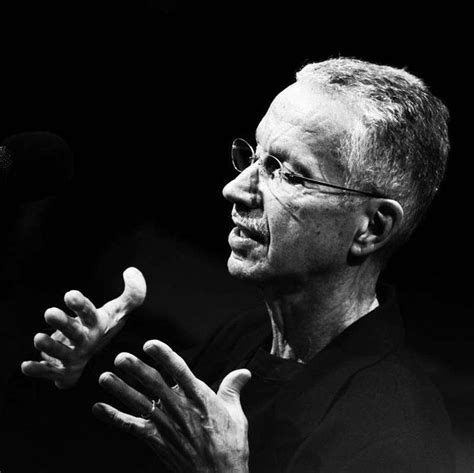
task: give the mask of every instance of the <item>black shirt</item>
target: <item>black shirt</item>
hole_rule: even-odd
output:
[[[216,390],[222,378],[231,370],[246,366],[252,373],[252,378],[242,391],[241,402],[249,422],[250,472],[332,472],[414,472],[454,472],[454,459],[451,448],[450,424],[440,395],[403,346],[404,332],[393,289],[381,285],[377,292],[380,306],[350,326],[306,364],[270,355],[271,331],[268,315],[259,311],[239,317],[222,329],[196,357],[192,365],[195,373]]]
[[[250,473],[323,473],[454,472],[449,422],[440,396],[403,347],[403,329],[394,294],[390,288],[381,287],[377,293],[380,306],[350,326],[305,365],[269,354],[272,334],[268,315],[263,308],[241,315],[218,331],[198,353],[188,357],[193,372],[216,391],[223,377],[235,368],[248,367],[253,376],[242,391],[241,402],[249,423]],[[165,472],[154,452],[137,439],[102,423],[90,413],[93,402],[103,401],[119,407],[118,402],[98,387],[97,379],[100,372],[113,369],[113,357],[124,349],[140,356],[142,340],[134,344],[136,348],[124,346],[119,336],[107,350],[93,360],[77,387],[68,391],[59,391],[50,382],[33,380],[19,375],[16,389],[8,390],[1,428],[4,436],[0,469],[11,472],[81,472]]]

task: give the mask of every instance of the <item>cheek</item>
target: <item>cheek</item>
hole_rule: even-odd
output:
[[[269,258],[276,263],[281,263],[282,259],[287,263],[304,266],[323,265],[345,261],[351,240],[351,231],[347,213],[339,208],[335,204],[331,205],[307,206],[296,201],[291,204],[292,211],[283,213],[274,218],[269,218],[270,239]]]

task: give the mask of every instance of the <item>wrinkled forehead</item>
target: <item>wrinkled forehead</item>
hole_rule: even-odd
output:
[[[333,96],[306,82],[300,81],[292,84],[276,96],[257,128],[256,139],[260,146],[267,150],[276,144],[280,145],[284,142],[290,142],[292,146],[311,147],[316,150],[320,147],[328,148],[337,144],[341,137],[351,132],[354,126],[358,125],[359,121],[358,114],[347,105],[341,97]]]

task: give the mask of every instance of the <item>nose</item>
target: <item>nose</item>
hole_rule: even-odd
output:
[[[258,165],[254,163],[239,174],[223,188],[223,197],[232,203],[244,205],[249,208],[257,208],[261,206],[262,198],[259,189],[259,178]]]

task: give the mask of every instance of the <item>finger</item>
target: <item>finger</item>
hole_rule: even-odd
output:
[[[138,307],[142,304],[146,296],[146,283],[142,273],[137,268],[129,267],[124,271],[123,276],[125,286],[122,294],[117,298],[106,303],[102,308],[110,314],[115,316],[118,320],[129,312]]]
[[[181,426],[181,420],[182,416],[180,398],[167,384],[163,379],[160,373],[155,369],[151,367],[133,355],[128,353],[120,353],[116,358],[114,364],[127,379],[136,386],[150,398],[155,400],[160,399],[164,407],[166,413],[170,414]]]
[[[69,316],[61,310],[57,308],[50,308],[46,310],[44,317],[47,324],[60,331],[74,343],[79,344],[84,341],[85,337],[84,327],[78,319]]]
[[[232,403],[238,403],[240,406],[240,393],[243,388],[251,378],[251,374],[249,370],[245,369],[240,369],[231,372],[224,378],[219,387],[218,396],[225,401]]]
[[[128,432],[139,437],[144,437],[147,429],[147,420],[121,412],[113,407],[103,403],[97,403],[93,405],[92,412],[101,420],[108,424],[118,428],[123,431]],[[158,433],[157,440],[163,442]]]
[[[104,372],[99,378],[99,383],[104,389],[115,397],[132,411],[133,414],[138,416],[148,414],[151,408],[151,401],[145,396],[127,384],[121,379],[113,373],[109,372]]]
[[[32,377],[41,378],[51,380],[57,380],[64,374],[64,370],[61,368],[53,365],[49,362],[45,361],[38,362],[36,361],[25,361],[21,363],[21,371],[26,375]]]
[[[82,320],[85,325],[90,326],[97,324],[98,319],[97,314],[97,310],[93,303],[87,298],[79,291],[75,290],[71,290],[66,293],[64,297],[65,305],[71,310]]]
[[[140,386],[140,391],[142,391],[152,399],[160,399],[167,405],[175,395],[163,379],[160,373],[155,369],[151,367],[135,356],[128,353],[120,353],[115,359],[114,364],[120,371],[124,375],[133,382]]]
[[[149,419],[162,430],[167,440],[174,445],[178,445],[184,447],[185,443],[177,425],[169,418],[154,404],[145,396],[133,388],[129,386],[122,380],[111,372],[105,372],[99,378],[99,382],[107,391],[113,395],[126,406],[131,409],[134,414],[138,416],[147,415],[147,420]]]
[[[210,390],[204,383],[197,379],[187,365],[185,361],[166,344],[157,340],[151,340],[146,342],[143,348],[145,352],[154,360],[166,369],[187,396],[195,400],[201,400]]]
[[[50,336],[42,333],[37,333],[34,338],[34,344],[35,348],[45,353],[50,356],[58,359],[64,362],[70,361],[73,353],[72,349],[58,341],[53,340]]]
[[[158,429],[151,426],[147,420],[124,413],[105,403],[95,403],[92,409],[93,414],[102,421],[125,432],[130,433],[139,438],[143,439],[159,454],[162,461],[170,467],[170,471],[192,471],[193,466],[187,459],[185,453],[190,456],[194,453],[189,445],[184,449],[180,446],[167,441]]]
[[[163,379],[159,372],[130,353],[120,353],[115,359],[115,366],[119,369],[121,374],[130,382],[132,386],[137,386],[137,389],[147,394],[150,399],[161,400],[161,409],[156,412],[158,418],[156,420],[164,431],[165,437],[171,441],[175,446],[179,446],[182,450],[188,448],[187,442],[183,442],[179,429],[193,436],[182,403],[182,396],[178,395]],[[161,415],[162,411],[165,414],[164,419]]]

